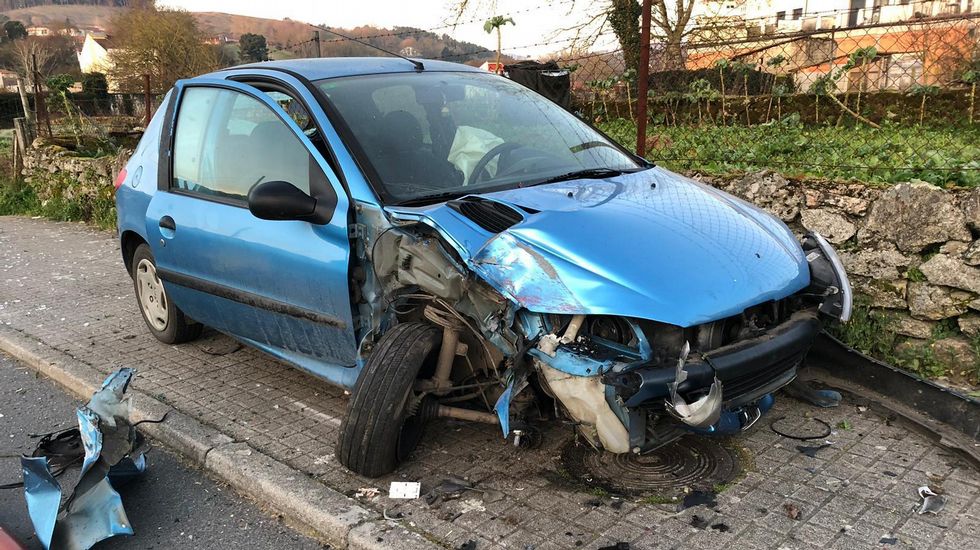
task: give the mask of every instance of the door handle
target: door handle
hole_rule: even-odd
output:
[[[159,228],[166,229],[172,231],[176,231],[176,226],[175,222],[173,218],[169,216],[165,216],[160,219],[159,224]]]

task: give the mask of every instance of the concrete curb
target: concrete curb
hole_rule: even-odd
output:
[[[379,548],[433,549],[441,547],[418,534],[393,525],[380,517],[378,513],[362,507],[354,500],[326,486],[307,475],[211,428],[138,389],[138,376],[135,386],[126,393],[133,396],[133,421],[157,420],[166,415],[165,422],[141,424],[140,429],[153,439],[182,455],[193,464],[262,506],[275,511],[335,548]],[[0,349],[41,374],[49,378],[78,398],[86,400],[99,388],[106,375],[65,353],[7,327],[0,326]],[[397,533],[398,540],[387,540]]]

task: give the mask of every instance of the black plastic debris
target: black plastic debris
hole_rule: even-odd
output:
[[[443,501],[459,498],[465,492],[473,489],[473,484],[461,479],[453,478],[449,478],[443,480],[428,492],[423,497],[427,505],[433,506]]]
[[[700,529],[704,530],[708,527],[710,522],[706,519],[699,516],[695,514],[691,516],[690,523],[691,526]]]
[[[711,508],[717,506],[716,493],[712,491],[695,490],[687,494],[683,499],[677,508],[678,512],[692,507],[702,505]]]
[[[458,546],[458,550],[476,550],[477,546],[477,542],[475,540],[471,539],[463,543]]]
[[[897,544],[898,540],[897,537],[881,537],[879,541],[880,544],[887,545],[893,545]]]
[[[727,524],[719,522],[711,525],[710,528],[724,533],[730,531],[730,527]]]
[[[811,422],[818,424],[818,425],[806,430],[800,430],[800,433],[792,433],[784,428],[780,427],[780,423],[787,418],[784,416],[774,419],[770,424],[770,429],[779,435],[796,440],[805,441],[828,438],[832,432],[832,426],[827,422],[815,417],[807,419]]]
[[[598,550],[630,550],[630,543],[626,542],[618,542],[614,544],[598,548]]]

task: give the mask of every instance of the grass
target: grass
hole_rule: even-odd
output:
[[[916,179],[942,186],[980,186],[980,124],[973,127],[886,125],[879,129],[862,126],[807,126],[784,119],[780,122],[751,126],[652,126],[648,132],[648,158],[670,169],[681,170],[692,169],[714,175],[724,175],[767,168],[774,169],[786,175],[877,184],[891,184]],[[635,126],[630,120],[617,120],[599,124],[599,128],[631,150],[635,145]]]
[[[895,366],[912,372],[926,378],[936,378],[950,374],[949,366],[938,359],[932,347],[935,341],[957,334],[958,330],[950,322],[938,323],[929,339],[923,343],[915,344],[893,332],[889,327],[890,321],[887,313],[872,310],[866,303],[856,302],[851,319],[847,324],[833,324],[827,328],[832,334],[864,354],[868,355]],[[972,383],[980,382],[980,338],[973,338],[973,347],[977,355],[977,369],[970,377]]]
[[[0,181],[0,215],[16,215],[39,216],[58,221],[79,221],[88,222],[102,229],[114,229],[116,222],[116,214],[114,200],[110,198],[100,198],[90,201],[75,201],[59,198],[41,201],[30,186],[10,181]]]

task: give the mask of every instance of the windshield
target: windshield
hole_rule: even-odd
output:
[[[317,83],[348,127],[375,174],[384,200],[390,203],[420,203],[446,200],[454,196],[533,185],[573,177],[603,177],[644,168],[637,161],[573,115],[526,88],[499,76],[480,73],[425,72],[329,79]]]

